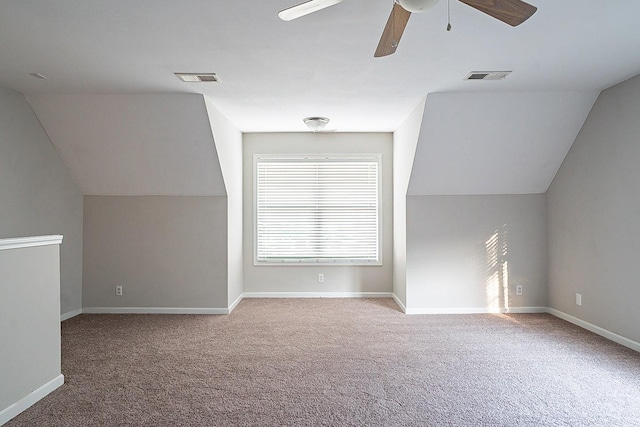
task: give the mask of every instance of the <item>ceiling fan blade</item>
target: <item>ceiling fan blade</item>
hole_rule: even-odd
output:
[[[278,13],[278,15],[281,19],[285,21],[289,21],[300,17],[334,5],[339,3],[344,0],[310,0],[305,2],[289,8],[283,10]]]
[[[407,24],[411,13],[395,2],[374,55],[374,57],[380,57],[389,55],[395,53],[401,37]]]
[[[537,7],[520,0],[459,0],[462,2],[474,8],[514,27],[524,22],[529,18],[537,11]]]

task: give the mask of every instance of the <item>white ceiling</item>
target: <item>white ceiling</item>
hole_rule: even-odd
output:
[[[184,106],[183,94],[201,94],[241,132],[305,132],[304,116],[323,115],[331,119],[328,129],[340,132],[394,132],[428,95],[411,186],[413,194],[466,194],[543,192],[554,175],[598,91],[640,73],[640,1],[636,0],[529,0],[539,11],[521,26],[512,28],[457,1],[451,0],[452,32],[446,32],[447,0],[424,13],[412,15],[397,52],[385,58],[372,57],[392,6],[392,0],[351,0],[290,22],[280,21],[276,12],[303,0],[175,0],[5,0],[0,3],[0,85],[24,93],[85,194],[220,194],[221,173],[203,171],[215,157],[203,101]],[[509,109],[504,120],[476,114],[497,106],[495,99],[485,94],[506,94],[507,105],[527,106],[526,120]],[[216,72],[222,81],[214,84],[180,82],[173,72]],[[468,71],[513,70],[504,81],[463,81]],[[482,173],[482,164],[489,159],[502,167],[500,172]],[[108,137],[119,139],[119,152],[107,154]],[[162,107],[155,107],[145,96],[163,96]],[[169,164],[175,165],[174,175],[160,173]],[[166,150],[149,149],[157,138]],[[531,133],[504,129],[517,124]],[[42,73],[47,80],[35,79],[29,73]],[[184,172],[184,181],[168,178]],[[559,98],[569,100],[565,105],[556,105]],[[93,155],[109,161],[88,160]],[[129,175],[120,173],[127,164]],[[196,136],[188,125],[196,125]],[[184,144],[192,136],[197,142]],[[134,158],[140,170],[133,170]]]
[[[280,21],[277,12],[302,0],[246,0],[233,2],[221,0],[80,0],[5,0],[0,3],[0,84],[28,95],[84,93],[203,93],[241,132],[304,131],[303,116],[325,115],[331,118],[330,127],[341,131],[394,131],[428,92],[598,90],[640,73],[639,0],[596,1],[592,0],[529,0],[539,8],[537,14],[515,29],[454,0],[451,4],[453,31],[446,32],[446,0],[424,13],[412,15],[396,54],[381,59],[372,56],[392,6],[391,0],[347,0],[335,6],[290,22]],[[462,81],[470,70],[514,70],[509,79],[499,82]],[[217,72],[221,80],[219,84],[181,83],[173,72]],[[49,77],[40,81],[27,74],[37,72]]]

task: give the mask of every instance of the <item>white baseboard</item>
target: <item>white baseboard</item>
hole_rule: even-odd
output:
[[[392,297],[392,292],[245,292],[242,298],[388,298]]]
[[[634,341],[595,325],[555,309],[551,308],[547,308],[547,312],[552,315],[590,331],[610,340],[636,351],[640,353],[640,343]]]
[[[446,307],[442,308],[405,308],[405,314],[494,314],[498,313],[505,314],[511,313],[515,314],[538,313],[547,313],[547,307],[519,307],[501,308],[497,310],[492,308],[482,307]]]
[[[230,314],[244,298],[389,298],[394,295],[389,292],[244,292],[227,308],[184,308],[162,307],[84,307],[82,310],[66,313],[61,320],[65,320],[69,318],[82,313],[89,314]]]
[[[58,388],[64,384],[64,376],[61,374],[53,379],[6,408],[0,411],[0,426],[6,423]]]
[[[69,319],[78,315],[82,314],[83,310],[81,309],[77,309],[79,310],[75,310],[67,312],[61,315],[61,322]]]
[[[547,313],[547,307],[534,306],[532,307],[512,307],[507,310],[500,311],[501,313],[508,314],[532,314]]]
[[[88,314],[211,314],[215,315],[222,314],[229,314],[230,310],[227,308],[193,308],[171,307],[84,307],[82,312]]]
[[[229,307],[228,311],[229,311],[230,314],[242,300],[244,296],[244,295],[242,292],[238,297]]]
[[[395,294],[396,293],[392,293],[392,297],[397,304],[401,309],[403,313],[407,314],[407,309],[405,305],[402,302]]]

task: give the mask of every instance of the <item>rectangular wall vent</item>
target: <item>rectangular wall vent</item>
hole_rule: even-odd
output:
[[[215,73],[174,73],[178,78],[184,82],[217,82],[220,80]]]
[[[465,80],[501,80],[511,73],[511,71],[473,71],[468,74],[465,78]]]

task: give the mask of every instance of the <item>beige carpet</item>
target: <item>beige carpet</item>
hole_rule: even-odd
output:
[[[6,425],[9,426],[473,426],[640,426],[640,354],[546,314],[534,315],[403,315],[391,299],[264,299],[243,301],[230,316],[140,315],[82,315],[63,323],[63,372],[66,384]]]

